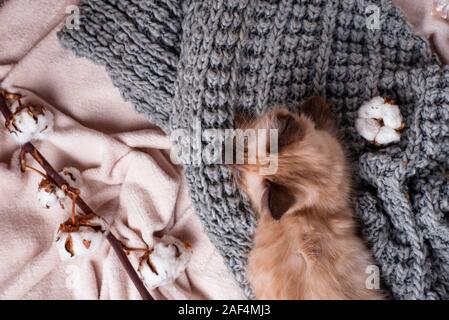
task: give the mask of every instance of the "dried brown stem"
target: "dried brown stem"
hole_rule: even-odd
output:
[[[141,248],[125,247],[123,247],[125,251],[138,251],[149,252],[153,251],[151,249]]]
[[[135,286],[144,300],[153,300],[153,299],[127,257],[125,253],[122,249],[122,246],[119,240],[110,232],[109,232],[106,237]],[[65,179],[57,172],[37,149],[31,143],[27,143],[22,146],[22,151],[31,155],[39,164],[46,173],[48,178],[60,188],[64,189],[68,187]],[[12,114],[1,91],[0,92],[0,110],[5,119],[11,119]],[[80,196],[76,196],[73,200],[85,214],[93,214],[94,212]]]
[[[73,200],[72,198],[72,224],[75,224],[76,222],[76,199],[78,198],[74,198]]]
[[[31,166],[27,165],[25,165],[24,168],[26,170],[30,170],[40,175],[44,178],[48,177],[45,175],[47,174],[45,174],[41,171]]]
[[[129,247],[127,246],[122,243],[121,244],[122,248],[125,252],[127,255],[131,252],[134,252],[138,251],[146,253],[150,253],[154,250],[152,249],[147,248],[143,248]]]

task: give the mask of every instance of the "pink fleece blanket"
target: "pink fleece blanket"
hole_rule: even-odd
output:
[[[151,292],[158,299],[242,299],[241,292],[202,229],[189,200],[181,168],[172,165],[168,159],[169,139],[144,118],[134,113],[131,105],[124,103],[118,92],[112,85],[104,69],[84,59],[79,59],[59,46],[55,34],[64,18],[66,7],[77,0],[8,0],[0,10],[0,86],[11,91],[22,91],[30,101],[41,102],[54,112],[56,123],[55,132],[48,141],[37,143],[38,147],[58,170],[66,166],[77,166],[81,171],[86,184],[82,191],[86,201],[113,225],[113,232],[121,237],[129,246],[151,245],[155,236],[168,233],[193,243],[194,254],[185,274],[172,286],[167,286]],[[62,210],[48,210],[41,208],[35,197],[39,176],[30,173],[20,174],[18,167],[18,147],[0,126],[0,292],[0,299],[136,299],[140,298],[108,244],[94,259],[85,259],[64,263],[59,260],[53,241],[57,227],[68,215]],[[444,61],[449,62],[449,24],[430,15],[431,0],[395,0],[418,33],[428,38]],[[136,265],[137,256],[131,256],[132,262]]]
[[[154,237],[169,234],[192,243],[194,253],[185,273],[175,284],[151,291],[156,299],[242,299],[240,290],[202,229],[199,220],[194,213],[187,191],[181,168],[170,163],[168,156],[170,141],[163,133],[134,111],[131,105],[124,102],[110,81],[104,69],[61,48],[55,34],[64,18],[66,7],[74,0],[10,0],[0,10],[0,86],[9,91],[19,91],[27,96],[27,100],[42,103],[55,114],[55,131],[48,140],[35,144],[57,170],[67,166],[75,166],[81,170],[85,185],[82,189],[83,198],[103,217],[112,224],[112,231],[128,245],[134,247],[153,244]],[[108,244],[92,259],[81,259],[62,263],[53,242],[59,224],[66,219],[69,213],[61,209],[48,210],[41,207],[35,196],[40,176],[29,172],[22,175],[18,169],[18,147],[0,125],[0,299],[140,299],[139,295]],[[136,267],[138,255],[131,254],[132,262]]]
[[[432,13],[433,0],[393,0],[393,3],[403,11],[407,20],[411,25],[416,33],[422,37],[428,40],[432,48],[438,55],[443,63],[449,64],[449,20],[445,20],[433,14]]]

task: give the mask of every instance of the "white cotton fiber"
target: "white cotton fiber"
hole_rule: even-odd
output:
[[[65,192],[55,185],[51,183],[48,179],[43,179],[39,184],[37,195],[37,198],[39,202],[43,207],[48,209],[53,208],[59,206],[64,209],[71,206],[72,200]],[[79,189],[82,187],[83,180],[80,172],[77,168],[71,167],[67,167],[62,169],[59,173],[67,182],[70,186]]]
[[[53,122],[54,118],[52,113],[43,107],[37,107],[28,105],[24,107],[13,107],[12,110],[14,117],[8,126],[11,135],[18,144],[22,145],[34,139],[41,140],[45,140],[53,130]]]
[[[400,139],[400,134],[395,130],[389,127],[383,126],[385,127],[381,127],[375,139],[376,142],[381,145],[386,145],[394,142],[398,142]]]
[[[66,260],[84,256],[89,256],[98,250],[102,245],[109,229],[105,220],[95,215],[94,217],[84,222],[75,225],[75,229],[71,230],[72,225],[69,223],[63,224],[59,229],[56,238],[56,246],[61,259]]]
[[[37,198],[42,207],[49,209],[59,206],[64,207],[64,202],[66,198],[66,194],[61,189],[54,185],[52,185],[46,179],[45,183],[41,183],[45,180],[43,180],[39,185],[37,194]]]
[[[360,135],[364,138],[369,141],[374,141],[381,127],[379,123],[376,119],[371,119],[359,118],[357,119],[356,120],[356,128]]]
[[[361,106],[358,112],[358,117],[361,118],[373,118],[378,119],[382,118],[385,101],[383,97],[377,96],[366,102]]]
[[[184,271],[192,255],[192,250],[190,245],[181,241],[175,237],[164,235],[155,245],[152,252],[149,255],[140,265],[138,271],[142,279],[148,288],[151,290],[160,286],[169,284],[175,281]]]
[[[403,122],[401,114],[398,106],[389,104],[384,107],[384,114],[382,118],[384,123],[384,126],[397,130],[397,129],[401,129]]]
[[[403,120],[400,111],[399,107],[378,96],[373,98],[362,105],[358,111],[358,117],[355,123],[355,127],[357,131],[362,137],[371,142],[378,145],[386,145],[391,143],[400,141],[400,130],[402,130],[404,126]]]

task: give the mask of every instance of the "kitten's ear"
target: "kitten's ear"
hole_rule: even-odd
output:
[[[278,130],[278,144],[279,148],[299,140],[303,138],[305,132],[304,128],[295,115],[285,110],[281,110],[275,114],[275,119],[277,122],[276,127]]]
[[[317,96],[313,96],[304,101],[303,103],[299,108],[300,112],[311,119],[314,123],[317,129],[331,129],[333,125],[331,115],[330,107],[327,103],[324,98]]]
[[[289,188],[274,183],[270,183],[269,189],[269,193],[268,204],[271,214],[274,219],[279,220],[288,210],[294,203],[295,200],[293,194],[287,189]]]

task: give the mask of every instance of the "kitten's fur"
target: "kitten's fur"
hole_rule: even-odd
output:
[[[336,136],[328,106],[324,100],[318,97],[311,97],[299,109],[298,115],[283,108],[276,109],[253,121],[236,120],[236,127],[243,129],[254,128],[279,129],[278,171],[273,175],[263,176],[259,174],[260,162],[254,165],[246,164],[236,166],[237,180],[250,199],[258,218],[258,224],[255,236],[255,244],[249,256],[247,274],[258,299],[383,299],[383,293],[379,290],[367,289],[365,283],[368,276],[366,269],[368,265],[375,265],[371,255],[363,241],[357,234],[350,198],[351,186],[350,170],[342,147]]]

